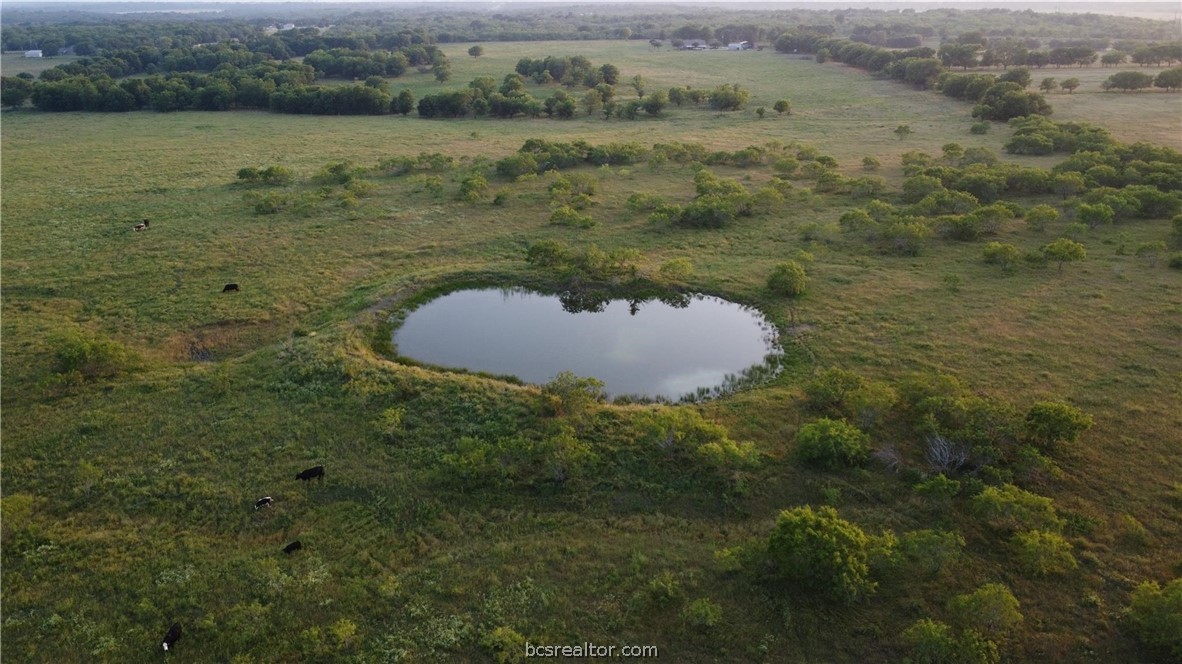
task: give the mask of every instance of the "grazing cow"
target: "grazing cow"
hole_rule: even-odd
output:
[[[322,480],[325,474],[323,465],[319,465],[300,472],[296,475],[296,479],[307,481],[316,478]]]
[[[229,283],[224,286],[222,293],[232,292],[239,292],[240,289],[238,283]]]
[[[274,500],[270,496],[266,496],[257,500],[254,505],[255,509],[257,510],[261,507],[266,506],[270,506]]]
[[[140,231],[144,231],[149,229],[150,223],[148,219],[144,219],[141,223],[135,224],[132,229],[137,232]]]
[[[286,554],[290,554],[302,548],[302,543],[298,540],[297,540],[290,543],[284,547],[283,552]]]
[[[181,637],[181,626],[179,622],[174,622],[167,632],[163,639],[162,645],[164,651],[168,651]]]

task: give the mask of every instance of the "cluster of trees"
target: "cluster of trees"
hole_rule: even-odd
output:
[[[304,56],[303,62],[316,70],[318,76],[363,79],[372,76],[395,77],[401,76],[409,67],[432,66],[446,62],[446,56],[435,45],[409,45],[394,51],[381,49],[377,50],[358,50],[342,48],[327,50],[319,49]]]
[[[945,65],[931,48],[919,48],[902,51],[896,51],[843,39],[832,39],[816,33],[797,31],[782,35],[774,44],[779,51],[813,53],[818,63],[831,59],[866,70],[871,73],[911,84],[922,89],[938,86],[942,80],[952,81]],[[1005,80],[1008,75],[995,79],[978,75],[957,87],[954,96],[977,102],[973,112],[974,116],[985,120],[1004,121],[1014,117],[1033,114],[1048,115],[1052,109],[1041,94],[1024,90],[1030,78],[1028,72],[1023,81],[1020,74],[1013,75],[1018,81]]]
[[[562,83],[569,87],[582,86],[588,88],[592,88],[600,84],[616,85],[621,75],[616,65],[605,64],[597,68],[583,55],[563,57],[548,56],[541,59],[521,58],[515,66],[516,73],[524,77],[531,77],[537,84]]]
[[[1146,89],[1152,86],[1165,89],[1167,91],[1182,89],[1182,66],[1163,71],[1154,76],[1150,74],[1138,71],[1127,71],[1115,73],[1107,78],[1102,84],[1103,90],[1121,90],[1125,91]]]

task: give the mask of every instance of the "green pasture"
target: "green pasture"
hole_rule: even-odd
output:
[[[840,215],[866,201],[814,191],[798,179],[782,204],[719,230],[691,230],[653,222],[625,202],[640,191],[682,204],[694,197],[693,168],[673,163],[571,169],[595,181],[594,229],[550,225],[549,174],[512,182],[487,176],[505,203],[459,200],[460,180],[533,139],[600,142],[697,142],[722,151],[772,143],[815,146],[854,178],[874,155],[897,201],[904,151],[939,154],[947,142],[1002,152],[1008,128],[972,135],[969,105],[832,64],[823,65],[767,51],[683,53],[638,42],[487,43],[480,59],[451,43],[452,82],[413,72],[389,83],[423,93],[462,86],[476,76],[504,77],[521,57],[580,55],[619,67],[622,83],[639,73],[653,89],[738,83],[753,94],[747,109],[731,113],[670,106],[665,117],[622,121],[580,115],[571,121],[292,116],[258,112],[87,114],[4,113],[2,138],[3,587],[5,656],[19,662],[156,661],[161,636],[174,619],[186,627],[173,661],[487,661],[493,657],[490,633],[507,626],[535,643],[655,644],[668,661],[851,662],[902,660],[898,634],[921,617],[942,619],[949,598],[989,582],[1006,582],[1020,601],[1025,621],[1001,646],[1012,661],[1130,661],[1143,655],[1122,627],[1120,612],[1137,582],[1178,576],[1182,381],[1182,273],[1135,254],[1135,246],[1168,237],[1168,220],[1134,220],[1081,232],[1088,258],[1064,267],[1000,269],[981,260],[982,245],[935,239],[920,257],[883,256],[835,226]],[[537,282],[548,278],[523,260],[530,242],[639,249],[641,273],[652,276],[664,260],[688,258],[695,269],[688,286],[759,305],[780,325],[793,365],[771,385],[692,407],[759,451],[760,467],[726,478],[647,464],[621,451],[634,443],[630,421],[654,406],[605,406],[581,419],[548,417],[536,387],[397,364],[382,355],[392,301],[452,281]],[[1092,414],[1097,424],[1059,459],[1063,473],[1036,488],[1081,527],[1071,533],[1081,567],[1064,577],[1031,578],[1014,569],[1005,545],[962,507],[942,508],[919,499],[901,477],[877,465],[835,473],[803,469],[793,458],[795,431],[807,420],[798,383],[816,370],[832,366],[890,383],[918,370],[955,374],[975,393],[1026,407],[1035,400],[1065,400]],[[829,502],[872,534],[939,527],[964,534],[968,554],[954,570],[928,579],[886,578],[875,596],[849,608],[757,588],[721,568],[715,552],[767,534],[780,509]],[[603,455],[610,472],[549,490],[473,486],[448,475],[444,457],[462,440],[568,430]],[[1090,69],[1075,95],[1050,95],[1056,116],[1097,121],[1120,138],[1178,146],[1179,95],[1093,93]],[[363,175],[371,189],[358,195],[312,180],[328,162],[347,160],[359,168],[426,151],[456,158],[435,191],[422,176]],[[54,380],[55,353],[77,333],[118,342],[131,354],[120,376],[76,385]],[[790,304],[764,287],[775,263],[803,260],[811,277],[807,295]],[[1015,219],[995,238],[1033,251],[1069,231],[1066,216],[1039,233]],[[276,188],[240,184],[240,167],[290,167],[296,181]],[[707,630],[688,626],[680,611],[700,597],[722,606],[721,624]],[[766,166],[710,169],[755,191],[775,174]],[[252,197],[272,191],[289,203],[276,214],[256,214]],[[322,462],[328,469],[323,483],[297,483],[295,472]],[[262,494],[276,497],[275,507],[255,512],[251,503]],[[1057,157],[1022,157],[1020,162],[1049,168]],[[790,98],[793,114],[778,117],[771,105]],[[296,538],[306,549],[290,557],[279,550]],[[902,123],[915,131],[903,141],[892,132]],[[402,412],[396,428],[383,418],[391,408]],[[915,441],[875,440],[907,450]],[[1062,203],[1042,196],[1019,204]],[[131,231],[145,217],[151,231]]]

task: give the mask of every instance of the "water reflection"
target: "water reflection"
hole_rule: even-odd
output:
[[[584,289],[549,295],[522,290],[501,288],[456,291],[434,300],[409,313],[393,338],[400,355],[430,364],[502,375],[514,375],[528,382],[545,383],[564,370],[603,380],[609,396],[630,395],[668,400],[708,398],[774,376],[780,365],[775,329],[757,311],[717,297],[687,294],[671,294],[649,299],[614,300],[607,291]]]

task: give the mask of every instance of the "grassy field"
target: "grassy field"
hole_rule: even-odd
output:
[[[1121,629],[1120,613],[1136,583],[1182,573],[1178,485],[1182,387],[1182,275],[1131,253],[1133,246],[1167,236],[1168,221],[1140,219],[1086,231],[1087,261],[1064,268],[1001,270],[980,261],[981,244],[938,241],[921,257],[885,257],[835,230],[823,241],[801,239],[808,223],[831,224],[863,200],[817,193],[799,181],[782,205],[719,230],[686,230],[653,223],[624,204],[637,191],[684,203],[694,196],[693,168],[675,164],[576,169],[597,181],[596,228],[577,230],[549,225],[548,175],[513,183],[489,177],[505,204],[457,200],[465,168],[509,155],[527,139],[701,143],[728,151],[771,142],[812,145],[858,177],[863,156],[877,156],[892,190],[903,182],[898,156],[913,149],[938,155],[946,142],[1001,151],[1008,129],[972,136],[969,105],[832,66],[765,52],[681,53],[633,42],[489,44],[479,59],[452,43],[453,82],[442,86],[420,73],[390,82],[422,94],[509,72],[520,57],[581,54],[647,80],[651,89],[738,83],[753,93],[748,109],[732,113],[673,107],[662,120],[424,120],[408,117],[303,117],[260,113],[4,114],[3,185],[4,646],[13,661],[149,661],[173,619],[186,625],[176,661],[434,661],[491,659],[490,634],[507,626],[535,643],[655,644],[672,661],[896,661],[904,655],[896,635],[920,617],[942,618],[948,598],[994,580],[1012,587],[1026,620],[1000,645],[1013,661],[1129,661],[1146,656]],[[775,383],[694,408],[761,453],[760,466],[729,477],[649,459],[636,450],[634,420],[652,408],[607,405],[579,419],[546,417],[537,388],[395,364],[380,353],[390,299],[462,279],[509,283],[545,280],[524,262],[525,248],[538,239],[639,249],[644,274],[672,258],[688,258],[696,269],[689,286],[757,304],[785,328],[796,363]],[[1093,414],[1097,424],[1059,461],[1064,473],[1037,486],[1062,512],[1091,525],[1071,538],[1082,564],[1065,577],[1030,578],[1015,569],[1003,543],[958,505],[946,510],[919,500],[902,478],[876,466],[836,473],[803,469],[793,458],[794,434],[806,420],[798,382],[815,370],[833,366],[891,383],[916,370],[953,373],[978,394],[1025,406],[1038,399],[1063,399]],[[846,609],[752,584],[720,570],[714,552],[767,534],[778,510],[805,503],[830,504],[871,533],[941,527],[963,533],[969,553],[956,568],[932,578],[885,577],[876,596]],[[598,452],[603,475],[574,478],[562,489],[464,483],[449,459],[462,439],[569,433]],[[1089,78],[1074,95],[1052,95],[1057,118],[1090,119],[1122,138],[1178,146],[1178,95],[1090,93]],[[363,196],[309,182],[324,164],[342,159],[364,166],[437,151],[460,160],[435,194],[422,178],[373,175]],[[74,386],[53,380],[54,354],[76,333],[117,341],[132,354],[121,376]],[[298,182],[280,190],[294,202],[278,214],[257,215],[236,170],[271,165],[292,168]],[[791,310],[763,287],[774,263],[809,252],[810,290]],[[1040,233],[1014,221],[1001,239],[1034,250],[1066,231],[1066,218]],[[687,624],[680,612],[699,597],[722,606],[721,623],[707,630]],[[710,169],[756,190],[775,174],[763,167]],[[296,483],[294,473],[321,462],[329,468],[324,483]],[[780,98],[792,99],[793,114],[779,118],[769,108]],[[261,494],[277,498],[272,510],[251,509]],[[296,556],[279,553],[294,538],[306,545]],[[902,123],[916,132],[901,142],[892,131]],[[1056,157],[1014,160],[1050,168]],[[393,408],[403,415],[394,430],[383,416]],[[141,218],[152,219],[151,232],[130,231]],[[219,293],[227,281],[243,286],[236,296]]]

